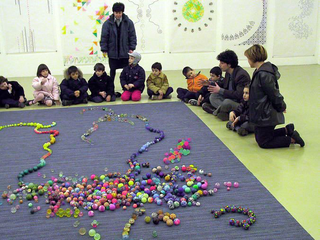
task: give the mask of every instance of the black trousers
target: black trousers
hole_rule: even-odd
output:
[[[286,135],[286,129],[284,128],[275,129],[274,130],[275,126],[261,127],[256,126],[255,129],[255,137],[258,144],[261,148],[278,148],[289,147],[291,142],[291,137],[287,136]]]
[[[182,100],[184,101],[186,98],[186,100],[189,99],[187,100],[193,99],[197,99],[197,93],[195,92],[191,92],[186,89],[182,88],[178,88],[177,91],[177,95],[178,93],[177,97]]]
[[[114,82],[115,77],[116,73],[116,69],[121,69],[128,65],[129,64],[128,61],[129,58],[117,59],[109,58],[110,78],[111,76],[112,81]]]
[[[173,88],[171,87],[169,87],[166,92],[167,93],[163,95],[163,97],[164,99],[168,97],[173,91]],[[159,95],[159,93],[155,94],[152,90],[148,89],[147,88],[147,93],[150,98],[153,96],[151,95]]]
[[[63,100],[71,100],[72,102],[72,104],[79,104],[84,103],[82,102],[86,99],[88,99],[88,93],[86,92],[82,94],[80,94],[80,96],[78,98],[74,96],[60,95],[62,101]]]

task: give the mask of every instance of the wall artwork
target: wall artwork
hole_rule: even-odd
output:
[[[284,0],[280,2],[276,2],[276,19],[274,39],[274,56],[288,57],[295,56],[312,56],[316,53],[317,31],[317,24],[319,16],[318,15],[319,1],[315,0]],[[286,33],[284,38],[282,33]]]
[[[137,37],[137,51],[144,53],[160,53],[164,52],[165,48],[164,26],[165,22],[165,14],[166,6],[164,0],[126,0],[122,1],[125,5],[125,12],[134,23],[136,31]]]
[[[52,0],[11,0],[9,1],[0,1],[1,20],[2,30],[2,38],[4,42],[6,54],[22,53],[57,52],[56,41],[55,42],[56,36],[54,21],[54,14],[52,4]]]
[[[236,0],[224,0],[222,3],[222,19],[223,24],[221,38],[223,47],[226,48],[234,49],[234,46],[245,45],[262,44],[266,43],[267,12],[267,0],[244,0],[240,1]]]
[[[60,14],[61,28],[60,32],[64,61],[64,66],[75,65],[91,65],[98,62],[107,63],[108,59],[103,57],[101,52],[99,43],[100,41],[102,24],[108,19],[112,12],[109,1],[78,0],[64,0],[60,2]]]
[[[216,26],[216,1],[211,1],[185,0],[181,1],[172,1],[170,8],[171,10],[171,15],[169,15],[170,39],[170,44],[169,48],[171,53],[188,52],[215,52]]]

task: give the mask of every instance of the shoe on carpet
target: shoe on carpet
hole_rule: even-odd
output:
[[[295,124],[291,123],[285,126],[285,127],[287,131],[287,136],[290,136],[291,137],[294,132],[294,125]]]
[[[158,100],[159,99],[157,95],[152,95],[151,99],[154,100]]]
[[[24,108],[25,107],[25,103],[21,102],[23,103],[19,103],[18,105],[20,108]]]
[[[72,101],[70,100],[62,100],[62,105],[64,106],[68,106],[72,105]]]
[[[206,112],[210,114],[214,114],[212,113],[216,110],[215,109],[211,104],[207,103],[203,103],[202,105],[202,109]]]
[[[244,128],[240,127],[237,131],[237,132],[240,136],[244,136],[248,135],[248,131]]]
[[[10,105],[9,104],[5,104],[5,108],[8,109],[10,108]]]
[[[196,106],[198,105],[198,101],[195,99],[191,99],[187,102],[191,105]]]
[[[300,144],[301,147],[304,147],[305,146],[305,142],[304,141],[300,136],[300,134],[296,131],[294,131],[291,137],[292,138],[294,139],[295,143],[296,144]]]

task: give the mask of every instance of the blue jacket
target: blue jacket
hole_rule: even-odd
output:
[[[143,68],[138,64],[134,66],[127,66],[124,68],[123,69],[120,76],[120,82],[123,90],[126,91],[128,90],[125,87],[124,89],[124,85],[132,83],[135,87],[129,90],[129,91],[140,90],[141,92],[142,93],[145,87],[145,72]]]
[[[129,19],[127,15],[123,14],[122,16],[122,20],[120,28],[120,32],[121,37],[120,42],[120,47],[117,40],[118,35],[116,23],[114,21],[114,15],[112,14],[108,20],[103,23],[102,29],[100,45],[102,52],[107,52],[109,58],[118,59],[125,58],[129,58],[128,54],[129,50],[136,50],[137,41],[135,29],[133,22]]]

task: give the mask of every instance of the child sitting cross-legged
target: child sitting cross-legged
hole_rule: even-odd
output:
[[[227,128],[231,130],[235,131],[241,136],[245,136],[249,134],[247,133],[253,133],[254,131],[254,127],[253,125],[249,123],[249,106],[248,102],[249,98],[249,85],[244,86],[243,95],[243,99],[237,109],[229,113],[229,121],[226,125]]]
[[[162,72],[162,67],[161,63],[157,62],[151,66],[152,71],[147,80],[147,92],[149,97],[153,100],[170,99],[171,97],[171,93],[173,92],[173,88],[169,86],[168,80],[166,75]]]

